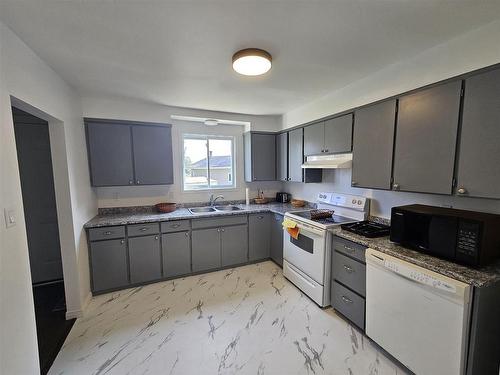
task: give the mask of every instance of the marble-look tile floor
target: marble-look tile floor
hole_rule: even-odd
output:
[[[389,359],[370,341],[337,315],[331,308],[321,309],[283,276],[280,268],[270,261],[236,268],[163,282],[95,297],[91,302],[83,318],[78,319],[49,372],[50,375],[159,374],[261,374],[304,374],[393,375],[407,373]]]

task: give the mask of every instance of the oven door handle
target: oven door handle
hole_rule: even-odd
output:
[[[322,237],[325,235],[325,231],[324,231],[307,226],[297,223],[296,224],[296,225],[301,231],[313,233],[319,236],[323,236]]]

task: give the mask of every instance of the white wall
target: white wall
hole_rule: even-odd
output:
[[[391,96],[467,72],[500,62],[500,45],[497,40],[500,33],[500,19],[473,31],[462,35],[444,44],[432,48],[408,60],[389,66],[378,72],[326,96],[283,115],[283,128],[288,128]],[[318,191],[336,191],[364,195],[372,198],[372,214],[389,218],[391,206],[415,203],[438,205],[450,205],[459,208],[496,212],[500,212],[500,201],[492,200],[397,192],[391,192],[354,188],[350,188],[351,170],[326,171],[323,184],[303,184],[287,183],[284,189],[298,198],[313,200]]]
[[[83,112],[85,117],[91,117],[172,123],[174,177],[174,184],[166,186],[136,186],[96,188],[99,207],[107,207],[149,205],[164,201],[179,202],[206,202],[211,192],[182,192],[182,134],[213,134],[234,136],[236,141],[236,188],[231,190],[213,191],[215,193],[224,195],[226,200],[245,199],[245,187],[250,187],[252,197],[257,196],[257,189],[263,189],[267,196],[274,196],[276,191],[280,190],[281,182],[245,183],[244,178],[243,140],[242,135],[245,130],[243,126],[221,125],[214,127],[208,127],[201,123],[175,120],[170,119],[172,114],[235,120],[251,122],[251,130],[276,131],[280,129],[281,123],[281,116],[255,116],[172,107],[156,104],[149,104],[132,100],[123,99],[83,98]]]
[[[63,264],[68,310],[77,313],[89,294],[87,249],[82,228],[83,223],[90,219],[97,211],[95,195],[90,188],[87,165],[80,99],[76,93],[8,28],[0,22],[0,78],[1,190],[1,209],[7,207],[14,210],[17,218],[17,226],[5,229],[5,223],[1,219],[0,280],[0,339],[1,351],[0,374],[39,374],[38,353],[26,234],[11,109],[12,103],[48,121],[52,145],[57,206],[58,206]]]

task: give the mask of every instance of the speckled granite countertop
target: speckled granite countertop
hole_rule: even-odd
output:
[[[495,264],[477,269],[464,266],[455,263],[431,256],[403,247],[389,241],[389,237],[368,238],[336,228],[331,231],[339,237],[355,242],[403,260],[468,284],[477,287],[484,287],[500,281],[500,261]]]
[[[290,204],[286,204],[273,202],[266,204],[252,204],[248,205],[242,204],[236,204],[242,210],[234,211],[228,211],[193,214],[186,208],[179,208],[175,211],[170,213],[144,212],[126,212],[115,214],[97,215],[85,224],[83,228],[93,228],[97,227],[121,225],[163,221],[167,221],[183,219],[191,219],[213,217],[219,216],[238,215],[251,213],[270,212],[281,214],[291,211],[300,211],[308,208],[295,208]]]

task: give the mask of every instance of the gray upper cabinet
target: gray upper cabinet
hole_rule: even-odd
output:
[[[329,153],[329,154],[350,152],[352,148],[352,124],[353,118],[352,113],[344,115],[304,127],[304,156],[315,155],[325,153]]]
[[[271,259],[281,266],[283,265],[283,229],[282,225],[283,219],[283,215],[277,214],[276,213],[271,215],[271,244],[270,253]]]
[[[148,236],[128,238],[129,248],[130,279],[131,283],[140,283],[160,279],[162,275],[161,268],[160,241],[159,235],[152,235]]]
[[[325,125],[323,121],[315,124],[304,127],[304,156],[314,155],[321,154],[324,150]]]
[[[396,100],[390,100],[360,109],[355,112],[355,118],[353,142],[352,186],[379,189],[391,189],[392,160],[393,156],[394,133],[396,109]]]
[[[500,183],[500,149],[499,145],[500,135],[500,68],[470,77],[466,80],[459,156],[457,179],[457,194],[463,196],[494,198],[500,199],[500,191],[498,187]]]
[[[125,125],[105,124],[93,122],[87,122],[86,127],[90,173],[92,186],[120,186],[134,184],[134,178],[131,135],[130,126]]]
[[[85,119],[90,172],[92,186],[154,185],[173,184],[173,172],[172,149],[171,128],[169,124],[140,123],[131,121],[92,119]]]
[[[248,261],[248,225],[243,225],[231,226],[220,228],[221,240],[221,248],[222,266],[230,266],[244,263]]]
[[[399,105],[394,160],[394,176],[393,189],[405,191],[446,194],[451,194],[452,189],[460,103],[461,81],[454,81],[436,86],[403,96],[399,100]]]
[[[125,287],[129,284],[128,277],[127,252],[127,247],[125,239],[116,239],[93,242],[90,243],[90,252],[92,283],[92,292],[98,292]]]
[[[221,267],[220,235],[220,228],[213,228],[209,229],[192,230],[192,268],[193,272],[196,272],[213,269]]]
[[[303,159],[303,128],[299,128],[288,132],[288,162],[289,166],[288,181],[299,182],[303,182],[303,171],[302,167]]]
[[[276,180],[276,135],[273,133],[248,132],[244,134],[244,149],[245,161],[245,179],[247,182],[258,181],[272,181]]]
[[[167,126],[132,126],[135,175],[135,183],[138,185],[169,184],[173,184],[172,136],[171,138],[171,128]]]
[[[177,232],[165,234],[162,235],[162,251],[163,273],[163,277],[171,277],[189,274],[191,271],[191,256],[190,233],[189,231],[183,231],[181,232]]]
[[[288,181],[288,174],[289,170],[288,165],[289,160],[288,155],[289,150],[288,147],[288,133],[284,132],[286,133],[281,133],[276,136],[276,145],[277,167],[277,174],[276,178],[280,181]]]
[[[352,114],[348,114],[325,121],[324,150],[325,153],[340,153],[351,152],[352,148],[352,136],[353,118]]]
[[[249,260],[251,261],[263,259],[270,257],[270,246],[271,224],[271,218],[269,213],[264,213],[260,214],[253,214],[249,215],[249,224],[248,228],[249,234]]]

